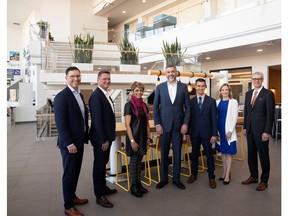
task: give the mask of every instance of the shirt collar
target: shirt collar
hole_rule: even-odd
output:
[[[69,85],[67,85],[70,90],[74,93],[74,92],[80,94],[80,89],[76,90]]]

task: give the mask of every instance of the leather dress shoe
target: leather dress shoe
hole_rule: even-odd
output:
[[[258,179],[251,176],[246,180],[241,182],[242,184],[246,185],[254,183],[258,183]]]
[[[108,187],[106,187],[104,193],[104,195],[111,195],[117,193],[117,189],[111,189]]]
[[[164,187],[167,183],[168,185],[168,181],[161,181],[156,185],[156,189],[160,189]]]
[[[88,199],[81,199],[77,197],[73,200],[73,204],[76,205],[82,205],[88,203]]]
[[[267,189],[268,185],[268,183],[266,182],[260,182],[256,188],[256,191],[265,191],[263,190]]]
[[[190,175],[187,181],[188,184],[190,184],[197,180],[197,176],[191,175]]]
[[[66,214],[64,215],[73,216],[83,216],[85,215],[74,208],[69,208],[71,209],[65,209],[64,213]]]
[[[216,188],[216,184],[215,179],[209,179],[209,184],[210,188],[215,189]]]
[[[184,190],[185,189],[185,185],[179,180],[177,181],[173,181],[174,186],[175,185],[180,189]]]
[[[103,207],[108,208],[112,208],[113,206],[113,205],[105,196],[101,196],[101,197],[96,199],[96,203],[102,206]]]

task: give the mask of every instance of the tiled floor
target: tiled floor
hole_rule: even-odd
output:
[[[271,168],[271,172],[268,190],[259,193],[255,190],[256,184],[247,186],[241,185],[241,181],[247,178],[249,174],[248,171],[247,160],[241,161],[233,161],[232,174],[232,179],[229,185],[223,185],[219,181],[216,189],[209,189],[208,184],[207,173],[199,173],[197,181],[190,185],[186,184],[187,177],[181,177],[186,186],[186,190],[182,191],[177,188],[169,182],[167,186],[160,190],[155,190],[155,184],[148,188],[150,192],[142,198],[137,198],[109,183],[112,188],[118,188],[118,193],[109,197],[109,200],[114,203],[114,208],[110,209],[106,209],[95,203],[95,197],[93,193],[92,176],[92,171],[93,151],[90,145],[86,145],[82,169],[78,187],[78,197],[89,198],[89,203],[78,208],[86,215],[105,215],[146,216],[163,215],[168,216],[172,215],[183,216],[208,216],[212,215],[235,216],[277,216],[281,215],[281,142],[272,140],[270,144]],[[36,131],[35,123],[20,123],[13,126],[9,124],[7,126],[7,137],[8,183],[7,206],[8,216],[56,216],[64,215],[63,210],[63,202],[61,184],[62,168],[61,161],[61,157],[55,141],[35,141]],[[220,176],[222,171],[222,167],[216,166],[216,178]]]

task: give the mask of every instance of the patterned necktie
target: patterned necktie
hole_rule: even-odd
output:
[[[252,109],[254,107],[255,99],[256,101],[258,91],[256,89],[254,92],[253,98],[251,103]]]
[[[199,97],[199,101],[198,105],[200,110],[201,110],[203,104],[202,103],[202,97]]]

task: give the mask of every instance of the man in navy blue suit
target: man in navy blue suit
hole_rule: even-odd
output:
[[[185,189],[185,185],[180,181],[181,159],[181,153],[183,137],[188,131],[188,127],[190,116],[189,96],[187,88],[188,86],[176,80],[177,74],[176,66],[166,66],[166,73],[167,81],[157,86],[155,93],[153,108],[154,110],[154,123],[156,127],[156,131],[159,136],[160,134],[161,156],[161,169],[160,174],[161,180],[156,186],[157,190],[163,187],[168,183],[168,167],[169,163],[168,158],[170,148],[170,144],[172,143],[173,157],[174,161],[173,168],[173,184],[182,190]]]
[[[262,170],[262,173],[260,177],[261,181],[256,188],[257,191],[262,191],[267,189],[270,171],[269,144],[269,140],[271,133],[274,119],[275,109],[275,98],[273,92],[263,87],[262,85],[264,78],[263,73],[259,72],[254,72],[252,75],[252,83],[255,88],[245,93],[245,97],[244,120],[244,133],[247,137],[248,151],[248,162],[250,174],[249,179],[242,181],[242,184],[246,185],[254,183],[258,183],[258,154]]]
[[[63,169],[62,186],[63,190],[65,214],[71,216],[79,216],[84,215],[74,207],[77,205],[87,204],[88,199],[81,199],[76,196],[76,191],[77,185],[82,163],[84,147],[84,143],[88,143],[88,112],[83,97],[80,93],[79,86],[81,82],[81,75],[80,70],[76,67],[70,67],[66,69],[66,74],[65,78],[67,82],[67,87],[57,94],[54,100],[54,110],[56,126],[58,131],[58,140],[57,144],[60,149],[62,157]]]
[[[96,197],[96,203],[104,207],[108,208],[112,208],[113,204],[106,198],[106,195],[110,195],[115,193],[118,191],[115,189],[110,189],[106,184],[106,164],[108,164],[111,145],[115,138],[115,130],[116,126],[115,119],[115,112],[113,103],[108,90],[111,84],[110,71],[99,71],[97,79],[98,86],[95,91],[91,95],[89,101],[89,105],[91,117],[91,127],[89,133],[89,137],[91,141],[93,148],[94,155],[93,172],[93,177],[94,193]]]
[[[198,78],[195,83],[196,92],[196,96],[191,99],[190,104],[191,109],[190,130],[189,136],[192,143],[192,154],[191,163],[192,173],[186,182],[189,184],[193,183],[197,179],[198,169],[198,158],[201,144],[202,144],[207,160],[208,170],[209,186],[212,188],[216,188],[215,176],[214,173],[215,169],[213,153],[212,145],[217,139],[218,134],[217,129],[217,112],[216,101],[212,98],[205,94],[206,84],[206,80],[202,78]]]

